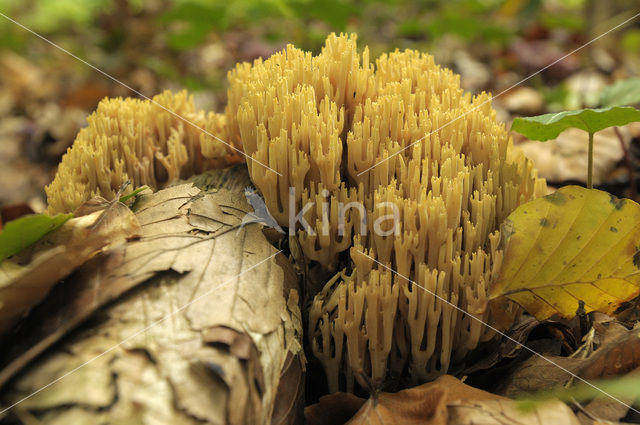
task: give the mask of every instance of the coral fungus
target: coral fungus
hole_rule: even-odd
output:
[[[133,188],[144,185],[156,188],[182,177],[186,177],[213,168],[219,168],[241,160],[238,151],[214,138],[208,134],[226,140],[225,116],[196,110],[192,99],[185,91],[175,94],[167,92],[154,97],[153,101],[128,98],[106,99],[101,101],[96,111],[87,120],[89,125],[80,131],[73,145],[63,157],[53,182],[45,188],[48,199],[48,211],[52,213],[72,211],[85,201],[97,195],[111,200],[124,182],[131,179]]]
[[[510,137],[492,109],[488,93],[472,96],[461,89],[458,75],[435,64],[431,56],[411,50],[391,52],[371,62],[367,47],[359,55],[355,36],[331,35],[317,57],[291,46],[265,60],[240,64],[228,74],[230,85],[225,115],[197,112],[187,93],[159,95],[153,100],[234,146],[243,146],[250,175],[276,221],[295,235],[303,257],[335,275],[314,298],[309,314],[309,337],[314,355],[323,363],[331,391],[354,389],[354,384],[381,386],[390,375],[411,382],[427,381],[445,372],[481,342],[492,338],[494,334],[471,316],[488,321],[487,292],[501,265],[500,224],[518,205],[544,193],[546,187],[526,157],[513,153]],[[102,101],[62,161],[54,181],[47,188],[50,212],[70,211],[95,194],[112,199],[123,181],[158,187],[170,181],[239,160],[238,152],[149,101],[115,99]]]
[[[371,63],[367,47],[359,55],[355,36],[331,35],[317,57],[291,46],[265,60],[241,64],[229,73],[229,102],[226,113],[229,136],[244,147],[252,180],[264,197],[269,210],[281,226],[289,226],[297,214],[311,227],[297,226],[296,233],[304,257],[337,274],[315,298],[310,312],[309,335],[314,353],[326,370],[331,391],[353,387],[355,377],[363,386],[367,380],[378,386],[390,375],[408,377],[412,381],[425,381],[447,372],[449,366],[494,334],[469,315],[487,320],[486,293],[502,262],[499,225],[518,205],[544,193],[545,181],[538,179],[530,161],[512,152],[510,137],[490,106],[490,95],[483,93],[474,97],[461,90],[458,75],[435,64],[431,56],[411,50],[391,52]],[[264,167],[260,162],[278,171],[281,176]]]

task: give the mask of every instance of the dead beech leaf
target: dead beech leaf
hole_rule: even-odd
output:
[[[72,383],[64,378],[15,407],[23,412],[37,412],[51,422],[83,420],[88,423],[221,424],[268,424],[273,418],[274,423],[293,424],[301,405],[303,362],[301,316],[298,305],[297,280],[290,263],[267,242],[258,225],[240,226],[242,217],[251,210],[242,192],[234,193],[224,190],[209,194],[187,184],[141,196],[133,207],[141,228],[142,237],[109,248],[79,269],[68,281],[56,287],[50,298],[68,297],[64,312],[58,311],[56,318],[67,330],[58,334],[58,339],[80,321],[93,314],[96,319],[61,341],[4,388],[2,403],[7,406],[38,389],[35,382],[50,381],[73,369],[74,365],[88,362],[81,370],[88,374],[106,371],[109,378],[93,389],[101,403],[88,404],[72,390]],[[73,360],[59,368],[52,368],[53,358],[72,352]],[[25,352],[31,358],[53,341],[39,341]],[[4,381],[21,369],[15,366],[10,373],[4,373]],[[8,364],[19,364],[24,352]],[[100,362],[90,361],[103,352]],[[56,398],[51,394],[65,394],[65,398]]]
[[[153,276],[156,272],[166,270],[170,265],[161,263],[159,268],[140,273],[121,276],[117,272],[125,261],[126,249],[107,250],[101,257],[92,259],[83,267],[76,271],[74,277],[53,288],[53,293],[44,300],[25,321],[19,330],[12,338],[15,343],[8,344],[8,349],[0,353],[0,388],[19,371],[50,346],[89,317],[99,308]],[[155,236],[163,231],[164,220],[177,219],[170,222],[174,229],[188,233],[194,230],[178,216],[179,209],[200,193],[199,189],[190,185],[166,189],[139,203],[136,207],[136,220],[140,219],[142,226],[138,232]],[[110,203],[103,198],[97,197],[86,202],[73,213],[77,216],[86,216],[104,210]],[[227,187],[229,181],[241,180],[246,171],[240,172],[236,169],[235,180],[227,169],[219,172],[228,178],[221,182],[214,172],[203,174],[213,181]],[[72,232],[63,228],[44,243],[62,245],[72,238]],[[150,207],[154,214],[148,213]]]
[[[367,400],[353,418],[346,423],[350,425],[356,425],[365,424],[370,425],[399,424],[444,425],[448,424],[448,416],[447,405],[456,400],[504,400],[504,398],[469,386],[449,375],[440,376],[436,381],[395,393],[380,393],[377,399],[371,398]]]
[[[509,424],[528,425],[545,425],[549,424],[580,425],[581,423],[569,407],[560,401],[555,401],[547,403],[530,412],[523,412],[519,410],[515,401],[509,400],[460,400],[448,404],[448,424],[463,425],[505,425]]]
[[[609,422],[617,422],[627,415],[629,409],[624,405],[606,396],[599,396],[584,406],[584,410],[592,417],[595,417],[601,420]],[[589,417],[584,412],[578,412],[577,415],[580,420],[584,423],[589,423]],[[620,399],[626,404],[631,405],[634,401],[630,399]]]
[[[359,410],[366,401],[365,399],[356,396],[350,393],[337,392],[320,397],[318,403],[305,407],[304,411],[305,421],[305,425],[342,425],[349,421]]]
[[[580,369],[579,375],[585,379],[589,380],[594,379],[605,379],[629,373],[636,369],[640,368],[640,327],[623,333],[619,333],[613,337],[604,341],[603,345],[590,355]]]
[[[25,252],[18,255],[14,263],[3,264],[0,274],[0,336],[6,332],[35,305],[41,301],[55,284],[93,256],[101,249],[108,245],[137,234],[139,226],[133,213],[123,204],[115,203],[103,207],[91,214],[70,219],[59,228],[46,236]]]
[[[566,186],[552,194],[535,200],[518,207],[505,221],[502,228],[506,246],[503,262],[497,279],[489,292],[495,310],[501,303],[500,297],[505,297],[519,304],[539,320],[545,320],[555,314],[568,318],[574,317],[583,301],[585,312],[596,311],[612,314],[621,304],[634,298],[640,293],[640,205],[628,199],[618,199],[603,191],[591,190],[576,186]]]
[[[587,381],[606,379],[626,374],[640,368],[640,329],[634,329],[621,332],[615,327],[610,327],[608,332],[614,335],[610,338],[604,337],[603,342],[599,347],[585,358],[553,356],[545,356],[549,361],[544,360],[537,356],[532,356],[504,375],[496,387],[495,392],[504,396],[514,398],[520,397],[566,384],[573,377],[556,366],[558,365]]]
[[[381,393],[376,403],[373,399],[365,401],[350,394],[342,394],[338,393],[323,397],[318,404],[305,408],[305,416],[309,425],[334,425],[345,424],[344,418],[359,408],[355,416],[346,425],[364,424],[371,425],[393,425],[397,424],[410,425],[474,425],[478,424],[497,425],[515,424],[532,425],[542,425],[559,423],[572,425],[580,423],[571,410],[562,402],[552,402],[527,413],[520,412],[515,401],[468,386],[452,376],[444,375],[433,382],[393,394]]]
[[[299,359],[290,352],[282,369],[275,400],[271,421],[271,425],[300,424],[304,423],[304,382],[305,375],[302,368],[303,366]]]

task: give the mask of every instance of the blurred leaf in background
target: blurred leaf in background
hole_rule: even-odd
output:
[[[172,47],[178,50],[188,49],[194,47],[202,42],[210,31],[214,29],[224,30],[228,25],[224,6],[218,2],[181,2],[165,13],[159,19],[160,22],[169,26],[168,44]]]
[[[637,77],[619,81],[603,89],[600,99],[601,106],[605,108],[609,107],[627,105],[633,105],[640,104],[640,77]]]

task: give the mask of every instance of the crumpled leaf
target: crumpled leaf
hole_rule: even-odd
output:
[[[79,383],[64,378],[18,405],[16,409],[36,411],[48,421],[85,422],[179,424],[224,424],[267,423],[272,417],[276,423],[293,424],[301,407],[303,361],[301,316],[298,305],[297,279],[287,259],[265,240],[259,225],[241,226],[241,220],[250,210],[241,192],[233,193],[223,190],[208,194],[188,184],[140,196],[133,208],[143,230],[140,238],[108,249],[74,273],[73,278],[56,288],[60,294],[72,295],[69,289],[81,284],[97,290],[68,300],[69,307],[82,317],[87,313],[80,307],[94,295],[101,301],[128,292],[93,315],[98,319],[62,341],[5,388],[3,403],[10,404],[38,389],[43,381],[50,381],[89,361],[78,371],[87,374],[105,373],[109,379],[94,380],[92,402],[88,403],[81,394],[92,380]],[[100,361],[90,361],[103,352]],[[67,361],[54,361],[62,355]]]
[[[576,186],[566,186],[552,194],[519,206],[505,221],[500,232],[504,235],[505,253],[499,275],[489,291],[494,311],[500,310],[502,296],[518,303],[539,320],[544,320],[556,314],[569,318],[573,317],[579,309],[585,312],[598,311],[611,314],[623,303],[640,294],[640,205],[628,199],[618,199],[603,191],[591,190]]]
[[[625,125],[631,122],[640,121],[640,111],[632,107],[616,107],[597,109],[585,109],[548,114],[525,118],[521,117],[514,119],[511,130],[522,134],[532,140],[544,141],[556,138],[560,133],[569,128],[576,128],[581,129],[589,133],[595,133],[608,127]]]
[[[345,424],[344,418],[358,410],[346,424],[388,425],[403,424],[409,425],[508,424],[513,423],[539,425],[552,423],[575,424],[579,423],[575,415],[565,404],[558,402],[528,413],[520,412],[515,401],[474,388],[449,375],[443,375],[433,382],[395,393],[380,393],[376,399],[372,398],[366,401],[349,394],[336,393],[322,398],[319,403],[305,409],[305,415],[308,425],[334,425]]]
[[[517,403],[513,401],[492,400],[470,401],[462,400],[452,403],[448,406],[449,418],[449,424],[462,425],[490,424],[500,425],[505,424],[532,425],[560,424],[567,425],[580,425],[581,423],[569,407],[565,404],[559,401],[550,402],[528,412],[522,412]]]
[[[587,342],[571,357],[545,356],[549,361],[533,356],[513,367],[511,371],[495,375],[498,384],[492,391],[505,396],[522,399],[519,403],[522,407],[529,408],[534,407],[545,410],[547,405],[542,402],[552,398],[566,400],[576,399],[583,404],[584,410],[601,419],[616,422],[626,415],[629,409],[626,405],[632,405],[638,394],[638,373],[640,369],[640,329],[629,330],[614,321],[603,323],[596,323],[587,337]],[[555,366],[558,365],[594,385],[589,386]],[[600,389],[614,397],[601,393]],[[574,385],[565,388],[569,383]],[[596,346],[595,352],[591,349]],[[583,402],[591,400],[588,404]]]
[[[15,343],[7,344],[8,348],[0,352],[0,388],[19,371],[45,350],[89,317],[98,309],[151,277],[154,273],[140,274],[126,278],[113,277],[113,271],[119,267],[124,260],[124,250],[111,250],[103,256],[92,260],[74,274],[74,279],[68,279],[54,287],[51,295],[44,299],[24,321],[12,338]],[[246,168],[237,166],[222,170],[214,170],[192,177],[193,185],[212,190],[223,188],[230,190],[240,190],[250,182]],[[104,199],[97,197],[86,202],[74,212],[76,216],[87,215],[104,209],[110,203]],[[50,244],[63,244],[69,237],[68,232],[60,232],[61,236],[50,242]],[[179,191],[181,195],[197,196],[199,192],[198,187],[190,187],[186,190]],[[163,192],[163,196],[172,197],[171,192]],[[175,208],[182,204],[183,199],[179,198]],[[101,274],[96,269],[105,270]],[[108,284],[102,283],[109,280]]]
[[[503,400],[503,397],[486,392],[469,386],[449,375],[440,376],[436,381],[395,393],[381,393],[376,399],[371,398],[362,406],[358,412],[347,424],[352,425],[366,424],[373,425],[393,424],[397,423],[412,424],[446,425],[448,421],[447,405],[451,402],[457,400]]]
[[[93,256],[101,249],[111,244],[137,234],[140,230],[137,220],[131,211],[122,203],[110,203],[94,209],[85,216],[82,211],[77,217],[66,221],[68,217],[62,217],[66,223],[43,239],[28,252],[21,254],[23,258],[10,262],[6,260],[0,264],[0,336],[6,332],[35,305],[41,301],[55,284]],[[96,201],[90,201],[84,205],[88,205]]]
[[[617,423],[628,414],[629,410],[626,406],[604,395],[599,395],[585,405],[583,405],[584,412],[582,411],[577,412],[578,417],[582,423],[590,424],[590,417],[595,417],[601,420],[608,421],[611,423]],[[627,405],[631,405],[634,401],[624,396],[619,399]],[[640,383],[636,382],[637,387]]]
[[[493,374],[500,374],[500,370],[494,367],[500,363],[504,363],[505,359],[513,359],[522,354],[524,345],[538,351],[548,352],[554,348],[560,353],[563,348],[572,353],[578,346],[578,340],[582,335],[579,328],[579,321],[575,318],[571,320],[547,320],[540,322],[530,315],[519,315],[505,332],[506,337],[494,343],[483,345],[469,354],[465,360],[466,367],[458,374],[462,376],[474,375],[471,379],[470,385],[479,384],[487,381],[493,381]],[[530,339],[531,332],[536,334]]]
[[[44,214],[30,214],[6,223],[0,233],[0,262],[10,257],[36,242],[48,233],[56,229],[62,225],[74,215],[72,214],[59,214],[52,216]]]
[[[577,357],[566,357],[546,355],[547,361],[535,355],[516,366],[502,377],[495,388],[495,393],[514,398],[521,397],[538,392],[547,391],[552,388],[564,385],[572,378],[570,374],[560,369],[558,365],[578,376],[589,381],[606,379],[624,375],[640,368],[640,329],[628,330],[621,332],[615,328],[609,327],[607,333],[598,348],[585,358]]]

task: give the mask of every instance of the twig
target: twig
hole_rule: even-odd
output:
[[[590,412],[580,403],[573,397],[571,397],[571,404],[575,407],[589,419],[597,423],[606,423],[609,421],[604,421]]]

